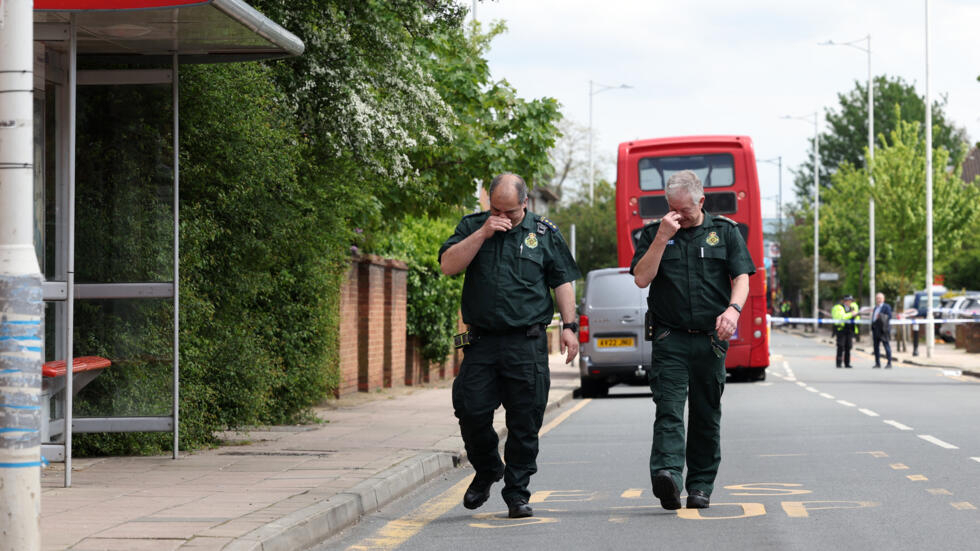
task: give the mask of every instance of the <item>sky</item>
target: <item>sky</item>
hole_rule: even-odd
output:
[[[791,171],[812,154],[807,139],[813,136],[812,114],[819,111],[821,132],[825,127],[823,111],[838,106],[837,96],[867,82],[868,54],[845,46],[818,46],[818,42],[862,40],[856,45],[866,47],[864,37],[871,34],[871,72],[905,79],[924,96],[926,79],[926,0],[743,0],[739,2],[716,0],[485,0],[476,4],[476,16],[482,23],[503,19],[509,30],[495,40],[487,58],[494,78],[508,80],[523,98],[552,97],[560,102],[563,115],[587,128],[589,117],[589,81],[608,86],[631,85],[632,89],[611,89],[592,95],[595,157],[603,159],[604,177],[614,179],[617,144],[632,139],[701,134],[734,134],[751,136],[758,160],[782,157],[783,203],[794,201]],[[980,21],[980,0],[931,0],[929,13],[930,87],[932,97],[947,96],[946,114],[956,125],[965,128],[972,143],[980,141],[980,42],[976,30]],[[779,185],[778,166],[760,163],[758,172],[762,189],[764,217],[775,217]],[[810,117],[810,121],[781,119],[786,116]],[[473,0],[459,0],[470,8]]]

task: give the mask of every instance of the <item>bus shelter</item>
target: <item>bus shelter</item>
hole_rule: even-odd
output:
[[[65,486],[71,486],[72,433],[171,432],[174,459],[179,453],[179,189],[179,101],[178,72],[181,64],[249,61],[301,55],[303,42],[241,0],[38,0],[34,2],[35,246],[44,276],[45,323],[44,378],[42,393],[42,454],[47,460],[65,462]],[[78,413],[72,398],[105,370],[144,370],[156,388],[142,392],[155,398],[147,403],[110,402]],[[97,90],[142,87],[149,93],[139,96],[159,105],[159,117],[129,121],[113,112],[125,113],[125,102],[115,97],[118,107],[87,104],[79,135],[79,102],[96,101]],[[104,154],[96,160],[85,154],[103,131],[132,132],[132,142],[141,140],[140,127],[166,125],[147,134],[169,136],[164,144],[158,139],[135,148],[148,155],[136,157],[137,166],[112,166],[133,163],[134,157]],[[92,238],[92,234],[112,236],[108,246]],[[126,181],[125,174],[142,173],[136,184]],[[132,258],[151,258],[132,270]]]

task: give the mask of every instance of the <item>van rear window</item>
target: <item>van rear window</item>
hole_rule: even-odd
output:
[[[631,307],[639,307],[645,299],[645,291],[637,287],[633,280],[633,276],[626,272],[595,277],[589,284],[588,294],[591,307],[606,308]]]
[[[691,170],[695,172],[705,188],[716,187],[725,187],[734,185],[734,163],[732,154],[723,153],[721,154],[711,154],[684,156],[650,157],[641,158],[638,163],[640,190],[645,191],[652,191],[663,190],[665,184],[674,173],[686,170]]]

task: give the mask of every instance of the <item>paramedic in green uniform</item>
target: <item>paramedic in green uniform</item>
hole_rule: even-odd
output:
[[[653,491],[665,509],[681,508],[680,487],[686,458],[687,508],[707,508],[720,461],[720,402],[725,380],[725,354],[749,292],[749,277],[756,270],[736,223],[722,216],[713,216],[703,210],[704,196],[702,183],[693,171],[677,172],[669,178],[665,191],[670,211],[660,220],[644,226],[631,267],[637,287],[652,285],[647,298],[654,325],[652,363],[649,380],[656,408],[650,466]],[[689,423],[685,449],[684,406],[689,399]]]
[[[578,355],[578,345],[574,290],[571,283],[581,275],[562,235],[549,219],[527,211],[527,185],[518,175],[507,173],[494,177],[489,189],[490,210],[465,216],[438,253],[442,272],[450,276],[465,270],[461,309],[470,337],[458,375],[453,384],[452,397],[467,455],[476,473],[464,497],[464,507],[478,509],[489,497],[492,484],[504,477],[503,496],[512,519],[532,516],[528,487],[531,475],[537,471],[538,436],[547,402],[550,380],[545,327],[552,321],[554,310],[550,289],[554,289],[562,324],[560,347],[569,363]],[[498,452],[498,437],[493,427],[493,413],[502,404],[506,410],[507,439],[503,463]]]

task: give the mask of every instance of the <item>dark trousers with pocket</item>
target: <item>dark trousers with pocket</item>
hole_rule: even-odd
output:
[[[836,343],[836,367],[851,366],[850,353],[852,347],[853,329],[850,325],[846,325],[841,329],[835,329]]]
[[[872,325],[873,346],[876,366],[880,366],[880,347],[883,346],[886,353],[887,363],[890,365],[892,361],[892,353],[890,345],[889,333],[880,326]]]
[[[659,329],[654,336],[652,366],[648,376],[656,408],[650,462],[650,475],[664,469],[671,473],[678,488],[685,487],[688,491],[701,490],[710,496],[721,460],[720,437],[721,402],[725,379],[725,358],[729,343],[707,334],[693,334],[679,329]],[[684,404],[688,404],[689,415],[686,439],[684,425]],[[687,467],[686,483],[682,484],[682,473],[685,462]]]
[[[466,348],[460,371],[453,384],[452,395],[455,414],[459,421],[462,438],[470,462],[480,476],[498,475],[503,471],[505,484],[501,494],[507,503],[530,498],[528,487],[530,478],[537,470],[538,434],[542,424],[550,386],[550,374],[548,364],[547,340],[543,330],[538,337],[528,337],[522,334],[500,335],[482,335]],[[508,434],[502,462],[498,449],[500,440],[493,426],[494,411],[502,404],[505,409]]]

